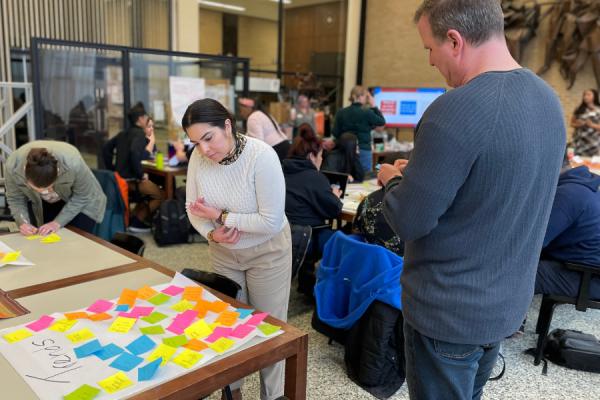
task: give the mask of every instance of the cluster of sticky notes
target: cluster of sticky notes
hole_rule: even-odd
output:
[[[52,234],[48,236],[41,240],[42,243],[54,243],[60,241],[61,239],[58,235],[54,234]]]
[[[8,263],[16,261],[21,253],[21,251],[17,252],[13,252],[5,253],[3,257],[0,262],[3,263]]]

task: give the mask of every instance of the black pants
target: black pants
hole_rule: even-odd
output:
[[[273,147],[273,148],[277,154],[281,162],[282,161],[287,157],[287,156],[291,146],[288,140],[287,139],[274,146]]]
[[[42,200],[43,214],[43,224],[45,224],[54,221],[58,215],[62,210],[66,203],[62,200],[54,203],[49,203]],[[68,224],[91,234],[93,233],[95,222],[94,220],[82,213],[78,213]],[[37,228],[39,228],[32,206],[32,202],[28,202],[29,222]]]

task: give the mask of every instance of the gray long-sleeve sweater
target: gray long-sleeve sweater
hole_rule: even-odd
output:
[[[566,132],[562,107],[556,94],[548,84],[526,68],[503,72],[490,72],[479,75],[466,84],[441,96],[427,109],[415,131],[415,148],[403,173],[404,179],[391,179],[385,189],[384,212],[387,220],[399,237],[406,241],[405,260],[401,278],[403,315],[406,321],[419,332],[434,339],[463,344],[486,344],[499,341],[517,331],[526,314],[531,302],[539,256],[555,192],[566,141]]]

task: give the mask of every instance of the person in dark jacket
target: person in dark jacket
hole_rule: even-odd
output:
[[[360,151],[360,160],[364,170],[367,172],[372,171],[373,167],[372,146],[371,130],[375,127],[384,126],[386,122],[384,117],[377,107],[373,97],[366,89],[361,86],[357,86],[352,89],[350,97],[351,105],[338,111],[332,133],[334,137],[338,137],[343,133],[353,133],[358,139]],[[370,104],[371,108],[362,108],[365,103]]]
[[[356,181],[360,182],[364,180],[365,172],[360,161],[358,142],[357,138],[354,134],[348,133],[344,133],[336,140],[334,148],[326,153],[321,168],[322,171],[328,171],[349,174],[349,178],[350,182]]]
[[[323,225],[326,219],[335,218],[341,212],[343,204],[340,199],[341,189],[331,187],[327,178],[319,172],[322,160],[322,142],[309,124],[302,124],[298,130],[298,135],[292,144],[289,153],[289,158],[285,159],[282,164],[286,186],[286,201],[285,210],[287,218],[292,225],[316,226]],[[321,253],[326,242],[334,232],[327,230],[319,233],[319,246]]]
[[[142,106],[138,104],[131,111],[128,116],[132,126],[131,128],[118,134],[105,145],[103,152],[106,168],[118,172],[120,176],[128,182],[129,192],[135,192],[137,188],[141,195],[150,197],[149,207],[142,203],[137,205],[131,213],[130,224],[130,230],[134,232],[149,232],[150,228],[147,222],[148,216],[157,209],[166,198],[165,192],[155,184],[148,179],[148,174],[143,172],[141,163],[148,146],[148,139],[145,131],[148,121],[148,117]],[[116,149],[116,163],[113,165],[113,156]]]
[[[542,256],[538,266],[535,285],[535,294],[548,294],[572,297],[576,297],[581,283],[581,273],[566,268],[565,262],[581,264],[600,267],[600,193],[598,189],[600,185],[600,176],[591,173],[587,166],[580,166],[572,169],[567,157],[565,156],[543,245]],[[594,277],[591,282],[589,299],[600,300],[600,278]]]

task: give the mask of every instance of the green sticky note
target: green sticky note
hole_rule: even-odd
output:
[[[147,301],[156,306],[162,305],[163,304],[167,302],[167,301],[172,297],[163,293],[160,293],[155,296],[147,300]]]
[[[165,334],[165,332],[162,326],[160,325],[156,325],[158,326],[152,326],[144,328],[140,328],[140,331],[144,334],[148,335],[159,334]]]
[[[140,318],[143,320],[151,324],[154,324],[168,317],[167,316],[167,315],[155,311],[154,313],[153,311],[150,315]]]
[[[185,334],[168,338],[162,339],[163,343],[164,344],[174,348],[189,344],[188,343],[188,340]]]
[[[94,398],[101,390],[85,384],[69,394],[64,396],[64,399],[69,400],[88,400]]]
[[[265,335],[270,335],[278,331],[281,328],[278,326],[274,326],[270,324],[266,323],[262,324],[257,326],[258,329],[262,331]]]

